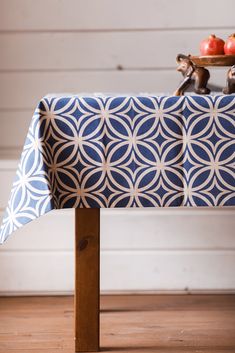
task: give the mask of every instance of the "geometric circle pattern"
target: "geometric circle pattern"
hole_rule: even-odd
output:
[[[179,97],[167,96],[100,96],[83,96],[45,97],[39,103],[31,122],[9,201],[0,231],[0,241],[3,242],[9,234],[23,225],[53,209],[85,207],[86,208],[127,207],[220,206],[235,206],[235,95],[205,96],[183,96]]]

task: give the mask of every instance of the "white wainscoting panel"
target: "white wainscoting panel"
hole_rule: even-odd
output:
[[[42,30],[53,31],[64,30],[137,30],[171,28],[198,28],[202,27],[206,28],[215,27],[234,27],[233,8],[234,4],[234,0],[225,0],[221,2],[212,0],[197,0],[196,5],[185,0],[172,1],[158,0],[121,0],[117,1],[111,0],[101,0],[97,1],[91,0],[42,0],[38,1],[28,0],[20,0],[20,5],[18,0],[1,0],[1,13],[0,30],[10,31],[15,30]]]
[[[146,71],[142,70],[101,71],[97,71],[53,72],[22,72],[0,73],[0,112],[8,111],[13,109],[17,112],[18,111],[31,109],[32,113],[38,102],[45,94],[54,92],[63,93],[89,93],[93,92],[116,93],[114,92],[125,94],[129,93],[139,94],[148,92],[158,94],[163,93],[168,94],[172,94],[182,79],[175,70]],[[213,69],[213,83],[224,85],[225,83],[226,69],[223,68]]]
[[[193,30],[188,31],[180,30],[155,31],[141,32],[107,32],[45,33],[3,33],[0,37],[0,47],[3,48],[0,58],[0,66],[2,70],[19,70],[30,71],[34,70],[38,71],[45,70],[50,71],[67,70],[71,71],[80,70],[114,70],[118,68],[130,70],[157,70],[169,68],[175,70],[176,66],[176,62],[175,58],[179,51],[187,54],[192,53],[198,53],[200,41],[208,36],[208,29],[199,30]],[[211,32],[216,32],[219,37],[226,38],[228,34],[227,29],[221,30],[216,30],[216,28],[210,28]],[[158,55],[160,47],[162,55]],[[180,78],[179,72],[176,77]]]

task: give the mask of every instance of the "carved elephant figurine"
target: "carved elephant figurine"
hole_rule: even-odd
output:
[[[194,89],[195,93],[202,94],[209,94],[210,90],[207,86],[208,81],[210,77],[209,71],[203,67],[198,67],[190,60],[189,56],[187,56],[183,54],[178,54],[176,60],[178,65],[177,70],[177,71],[181,72],[184,78],[184,79],[179,86],[175,92],[174,95],[179,96],[184,94],[184,92],[189,85],[193,82],[194,84]]]
[[[228,94],[235,93],[235,65],[234,65],[228,70],[227,77],[227,81],[226,86],[223,90],[224,95],[225,94]]]

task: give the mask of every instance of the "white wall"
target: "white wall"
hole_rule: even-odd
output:
[[[5,205],[18,158],[35,105],[43,95],[53,92],[173,92],[181,78],[175,70],[175,58],[178,52],[198,54],[198,42],[212,32],[225,38],[234,31],[234,0],[216,1],[199,1],[195,4],[185,0],[172,1],[156,0],[79,0],[2,0],[0,17],[0,214]],[[234,210],[168,210],[103,210],[102,215],[102,290],[199,290],[208,291],[235,290],[234,270],[235,262]],[[73,287],[73,211],[63,211],[50,214],[20,230],[0,250],[0,293],[61,292],[71,291]],[[225,69],[212,70],[211,84],[223,86],[225,81]]]

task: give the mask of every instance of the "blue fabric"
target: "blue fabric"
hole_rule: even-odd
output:
[[[235,184],[234,175],[235,153],[235,95],[170,97],[144,96],[83,96],[45,97],[40,101],[31,122],[7,208],[0,231],[0,241],[3,242],[9,234],[23,225],[53,209],[84,207],[155,207],[188,206],[235,206]]]

